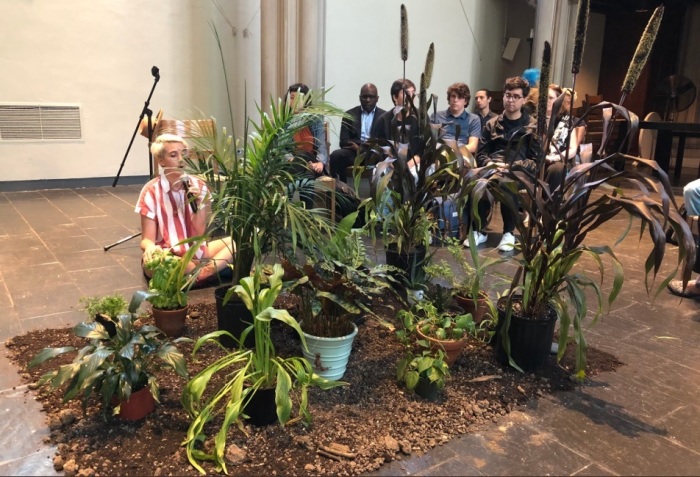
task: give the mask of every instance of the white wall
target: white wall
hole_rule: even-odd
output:
[[[209,23],[216,24],[224,49],[233,104],[237,134],[242,134],[245,105],[250,116],[256,117],[255,104],[260,102],[261,76],[260,37],[260,0],[217,1],[224,11],[220,13],[213,2],[202,0],[33,0],[1,0],[0,5],[0,29],[3,33],[0,54],[3,74],[0,78],[0,103],[80,103],[82,110],[83,140],[68,142],[0,142],[0,162],[4,181],[115,177],[153,82],[151,66],[159,66],[161,77],[149,104],[154,113],[163,108],[166,118],[185,119],[214,116],[220,126],[231,124],[219,53]],[[409,26],[409,56],[406,75],[418,85],[430,42],[435,42],[436,56],[431,91],[439,96],[438,107],[446,108],[445,91],[450,83],[464,81],[474,90],[483,87],[499,90],[504,79],[502,54],[507,0],[445,0],[428,2],[421,0],[326,0],[325,86],[335,86],[327,98],[345,110],[358,104],[359,87],[366,82],[374,82],[379,88],[381,107],[390,108],[389,86],[403,74],[399,48],[401,2],[407,6]],[[121,177],[147,175],[149,170],[146,138],[137,134]],[[332,142],[337,144],[338,126]]]
[[[466,82],[474,93],[479,88],[501,89],[503,80],[503,65],[502,54],[506,4],[505,0],[445,0],[438,1],[407,0],[327,0],[327,11],[325,85],[333,88],[326,98],[344,110],[359,105],[358,97],[361,86],[368,82],[375,83],[379,92],[379,106],[385,109],[391,108],[390,87],[393,81],[403,76],[403,64],[400,53],[400,5],[405,3],[408,19],[409,47],[406,76],[420,88],[420,75],[424,69],[426,56],[431,42],[435,44],[435,61],[430,92],[438,95],[438,109],[446,109],[446,88],[454,82]],[[333,121],[332,148],[338,144],[339,122]]]
[[[259,48],[248,47],[260,34],[258,9],[259,1],[221,2],[228,17],[239,26],[237,38],[232,37],[229,27],[211,2],[188,0],[131,1],[81,0],[3,0],[0,4],[0,30],[3,34],[0,50],[3,73],[0,77],[0,102],[39,103],[79,103],[82,109],[83,140],[70,142],[0,142],[0,161],[4,181],[98,177],[112,177],[116,174],[154,81],[150,68],[159,66],[161,78],[149,103],[154,113],[163,108],[166,118],[183,119],[202,117],[196,110],[229,124],[221,64],[208,21],[216,21],[227,50],[229,77],[237,98],[242,98],[243,81],[248,81],[251,106],[259,96],[260,70]],[[146,138],[137,134],[121,176],[147,175],[149,170]],[[242,38],[244,23],[250,22],[251,41]],[[242,118],[242,104],[235,107]]]

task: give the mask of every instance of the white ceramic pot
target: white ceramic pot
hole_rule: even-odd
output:
[[[346,336],[334,338],[317,337],[304,333],[307,349],[302,350],[305,358],[310,362],[315,373],[322,377],[332,380],[338,380],[344,375],[352,348],[353,341],[358,331],[357,325],[353,324],[353,332]]]

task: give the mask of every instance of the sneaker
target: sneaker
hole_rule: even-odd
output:
[[[472,232],[476,246],[477,246],[486,242],[488,238],[487,234],[482,233],[477,231],[473,231],[475,232]],[[468,248],[470,247],[470,243],[468,238],[463,241],[463,246]]]
[[[512,251],[516,242],[515,237],[512,233],[507,232],[503,234],[502,238],[497,248],[499,251],[506,252]]]

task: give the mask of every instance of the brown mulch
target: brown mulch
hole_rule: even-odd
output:
[[[568,348],[563,360],[557,364],[553,355],[543,370],[533,373],[520,373],[497,362],[493,346],[473,341],[451,369],[451,376],[438,402],[428,402],[401,387],[396,381],[395,370],[403,350],[393,334],[371,319],[360,325],[344,380],[348,386],[325,391],[314,389],[308,394],[314,422],[308,428],[298,423],[288,426],[246,427],[248,437],[232,426],[227,444],[237,446],[239,462],[228,464],[229,473],[240,475],[356,475],[376,470],[385,462],[422,454],[435,446],[499,420],[519,405],[543,395],[573,389],[578,385],[570,379],[574,365],[573,346]],[[47,443],[59,446],[54,466],[68,475],[198,475],[197,469],[191,466],[181,445],[190,422],[179,401],[184,382],[172,372],[160,375],[161,403],[153,414],[136,423],[110,418],[105,421],[98,402],[92,403],[84,416],[78,401],[61,404],[62,392],[29,385],[43,407],[51,433]],[[41,374],[59,364],[59,359],[27,372],[26,365],[44,347],[83,346],[82,340],[73,336],[70,328],[54,330],[39,330],[7,340],[9,355],[25,382],[35,383]],[[192,306],[185,337],[195,338],[216,329],[216,309],[212,303]],[[622,364],[612,355],[589,348],[587,372],[589,376],[614,370]],[[300,354],[300,346],[288,330],[276,326],[274,336],[279,355]],[[204,350],[195,361],[189,356],[192,344],[178,344],[187,358],[190,375],[194,375],[206,363],[220,355],[214,347]],[[394,322],[397,304],[387,297],[373,309],[384,318]],[[346,457],[324,453],[323,448],[345,449]],[[281,297],[278,307],[293,308],[292,298]],[[208,473],[217,473],[211,464],[203,464]]]

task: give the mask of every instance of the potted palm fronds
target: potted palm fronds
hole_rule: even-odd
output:
[[[265,255],[269,254],[292,261],[296,260],[296,251],[300,244],[310,247],[325,242],[332,234],[333,226],[327,209],[306,209],[302,202],[293,200],[289,191],[301,188],[304,195],[311,196],[315,195],[313,180],[302,185],[295,184],[299,165],[294,156],[294,133],[322,116],[343,115],[338,109],[321,99],[323,92],[310,91],[308,99],[300,95],[294,101],[304,103],[303,109],[280,101],[267,112],[260,110],[261,121],[257,124],[247,121],[243,139],[236,139],[224,130],[211,132],[193,140],[204,161],[190,161],[189,167],[205,178],[212,197],[212,209],[211,220],[228,234],[237,247],[232,266],[233,283],[239,283],[241,279],[248,276],[255,259],[254,242]],[[237,341],[241,332],[251,320],[250,315],[242,317],[219,315],[219,328],[231,331]],[[215,290],[218,310],[244,309],[232,289]],[[248,124],[253,124],[253,131],[248,131]],[[238,303],[229,307],[229,300]],[[254,345],[249,339],[247,346]],[[236,343],[230,340],[229,346]]]
[[[665,249],[664,229],[669,223],[679,238],[678,259],[674,269],[655,290],[659,294],[681,266],[684,281],[689,279],[695,254],[692,234],[678,211],[667,175],[654,161],[628,155],[623,148],[607,154],[605,140],[593,162],[576,165],[570,164],[563,184],[553,190],[542,180],[545,164],[542,152],[536,170],[480,168],[471,170],[467,175],[468,188],[477,201],[487,189],[516,215],[516,227],[520,234],[521,256],[508,293],[499,302],[499,350],[503,360],[520,369],[535,369],[543,364],[551,346],[556,321],[559,320],[558,359],[563,356],[572,326],[576,349],[576,374],[582,380],[585,376],[587,343],[583,332],[603,314],[604,301],[611,305],[618,295],[624,280],[623,268],[611,245],[593,246],[586,242],[591,232],[623,211],[628,213],[629,225],[621,231],[620,242],[638,221],[642,232],[647,229],[653,245],[645,262],[647,290],[651,287],[648,278],[655,279],[663,261]],[[659,7],[651,18],[638,49],[650,51],[664,8]],[[628,123],[628,134],[634,137],[638,123],[637,116],[620,105],[608,103],[615,115]],[[622,99],[630,92],[646,58],[636,54],[625,81]],[[603,292],[604,260],[607,256],[612,265],[613,277],[610,292]],[[541,83],[549,83],[550,45],[545,43]],[[552,127],[546,130],[542,121],[537,129],[545,152],[552,138]],[[595,267],[599,280],[594,279],[581,265],[586,257]],[[594,313],[589,317],[586,291],[590,291],[596,302]],[[519,188],[529,198],[518,205],[513,199]],[[636,165],[645,165],[657,175],[658,179],[644,173]],[[528,227],[517,211],[519,205],[529,216]],[[556,114],[564,99],[563,95],[554,102],[552,114]],[[629,166],[619,171],[612,166],[617,161]],[[546,104],[540,102],[539,118],[543,117]],[[583,35],[577,35],[577,41],[583,41]],[[504,187],[502,178],[510,180]],[[545,332],[544,337],[535,328]]]

